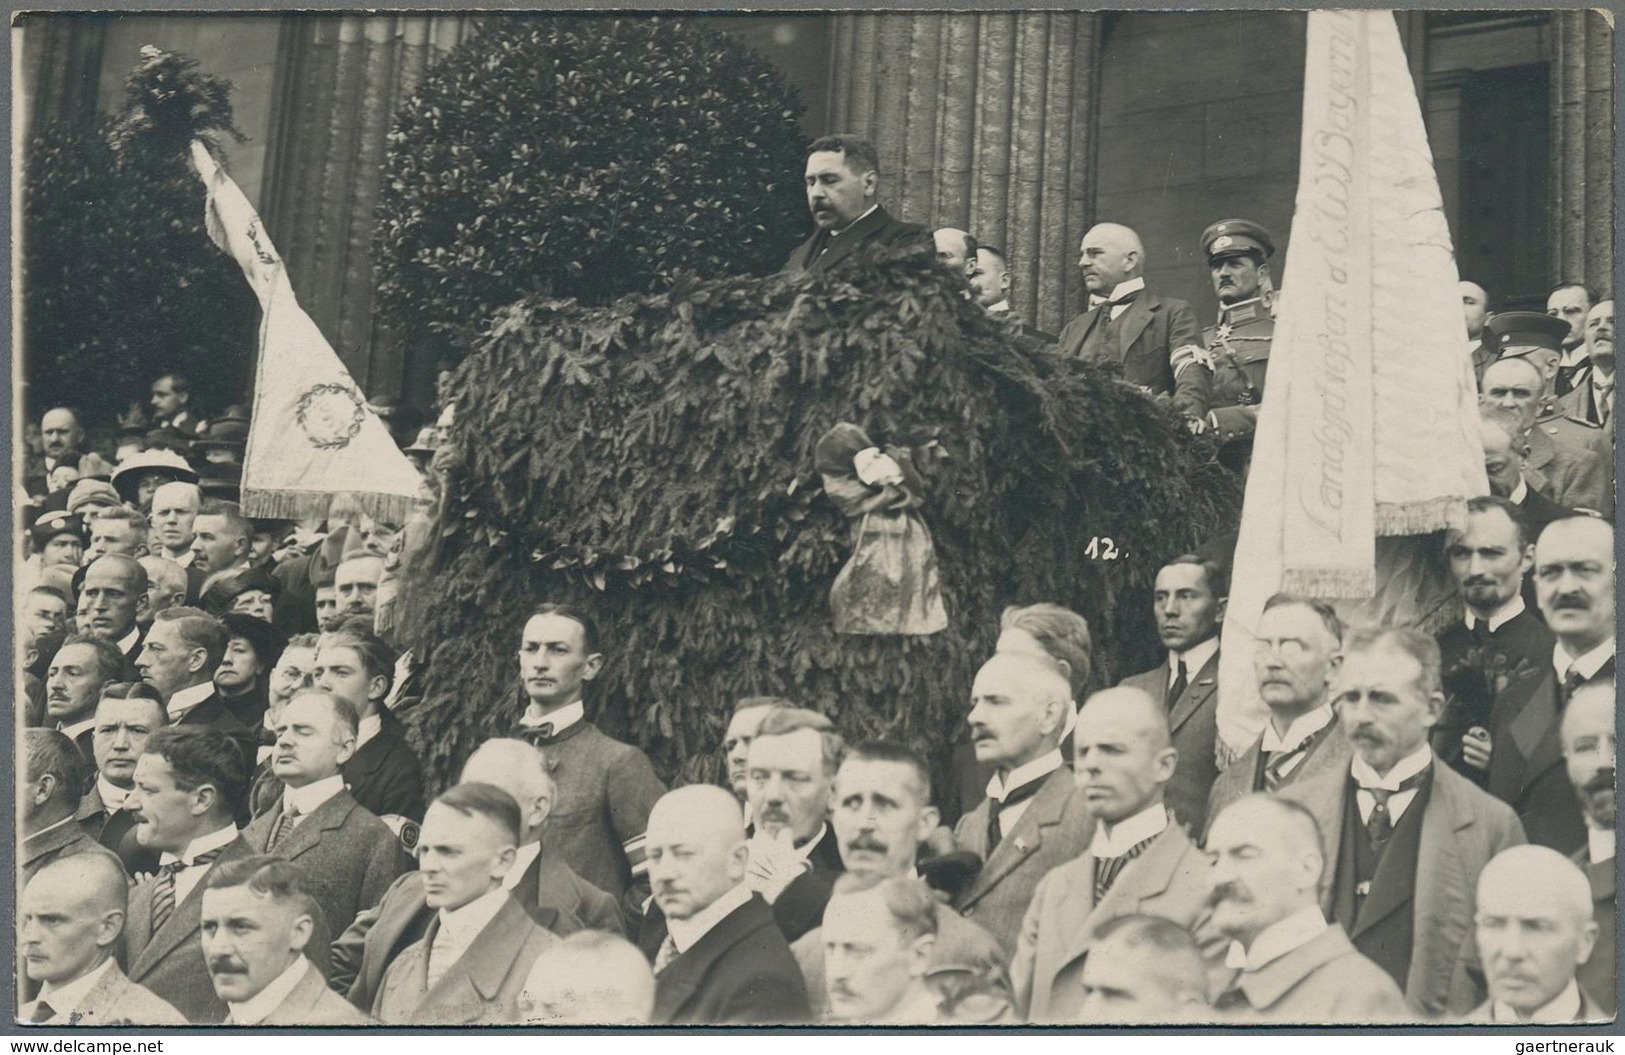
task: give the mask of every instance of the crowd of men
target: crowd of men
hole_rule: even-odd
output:
[[[20,1020],[46,1025],[800,1024],[1568,1022],[1614,1015],[1614,538],[1612,524],[1612,305],[1570,285],[1553,292],[1551,313],[1486,316],[1484,291],[1464,283],[1465,338],[1482,382],[1485,460],[1491,487],[1443,542],[1463,615],[1435,637],[1404,627],[1348,627],[1324,601],[1279,594],[1257,626],[1252,668],[1269,723],[1244,753],[1223,750],[1215,716],[1229,555],[1167,554],[1147,603],[1167,659],[1106,688],[1085,616],[1049,602],[1009,609],[965,697],[969,756],[954,763],[976,793],[955,820],[932,797],[945,763],[886,740],[848,744],[828,717],[783,698],[717,701],[731,712],[718,750],[727,785],[666,787],[643,752],[594,726],[589,689],[613,647],[589,610],[543,602],[512,632],[525,707],[463,762],[458,781],[435,797],[400,715],[414,703],[415,661],[392,648],[379,609],[411,529],[337,506],[324,524],[248,520],[236,500],[248,423],[238,410],[204,423],[175,374],[152,385],[152,420],[120,419],[121,437],[95,447],[72,408],[47,410],[26,483],[32,518],[19,595]],[[1078,263],[1095,302],[1057,338],[1066,353],[1119,364],[1125,381],[1176,402],[1196,432],[1217,431],[1243,471],[1271,347],[1273,238],[1258,223],[1225,219],[1203,233],[1221,316],[1203,332],[1189,304],[1148,291],[1141,240],[1126,226],[1100,223],[1084,236]],[[990,313],[1010,309],[1005,256],[962,230],[927,231],[885,213],[873,146],[848,135],[811,144],[805,182],[816,231],[787,269],[856,268],[874,249],[930,245]],[[434,426],[405,444],[435,487]]]

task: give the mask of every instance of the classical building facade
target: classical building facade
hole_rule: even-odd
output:
[[[1096,219],[1126,222],[1142,231],[1157,289],[1214,309],[1196,238],[1215,219],[1241,214],[1267,224],[1287,251],[1298,164],[1305,16],[1300,12],[1050,12],[765,14],[711,17],[780,67],[803,92],[808,136],[839,129],[869,135],[880,147],[888,208],[930,226],[959,226],[1006,250],[1013,264],[1015,308],[1042,328],[1055,332],[1084,300],[1073,262],[1081,234]],[[123,79],[144,43],[181,51],[235,83],[239,123],[251,139],[229,157],[233,172],[258,205],[289,263],[300,298],[371,395],[423,400],[433,384],[426,356],[393,340],[372,306],[371,220],[391,116],[438,55],[478,30],[469,16],[361,15],[46,15],[25,17],[20,117],[35,126],[50,120],[86,120],[120,105]],[[1400,12],[1397,16],[1423,106],[1462,274],[1486,286],[1497,309],[1542,308],[1547,289],[1561,279],[1608,287],[1613,273],[1613,31],[1594,10],[1496,12]]]

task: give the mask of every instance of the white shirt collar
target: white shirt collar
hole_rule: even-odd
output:
[[[1335,719],[1335,714],[1328,703],[1323,705],[1295,719],[1289,727],[1285,736],[1277,736],[1273,723],[1267,721],[1264,728],[1260,747],[1263,752],[1273,752],[1294,749],[1306,739],[1322,730]]]
[[[116,646],[121,654],[128,656],[136,643],[140,636],[140,630],[139,625],[132,627],[129,633],[119,640]]]
[[[509,894],[501,884],[491,891],[456,909],[442,908],[439,913],[440,924],[461,948],[466,949],[503,908],[509,899]]]
[[[1499,1000],[1492,1001],[1492,1021],[1499,1023],[1553,1023],[1576,1022],[1580,1020],[1583,1006],[1577,982],[1571,978],[1567,986],[1551,1001],[1532,1012],[1527,1019],[1520,1019],[1513,1007]]]
[[[991,314],[1009,313],[1012,309],[1009,300],[1005,299],[989,306],[985,310]]]
[[[989,798],[1002,803],[1008,792],[1019,788],[1045,777],[1062,767],[1063,761],[1058,747],[1036,759],[1015,768],[1003,780],[996,772],[990,779],[986,787],[986,792]]]
[[[381,730],[381,715],[375,713],[359,720],[356,745],[357,750],[368,741],[380,734]]]
[[[1590,384],[1594,392],[1601,393],[1604,389],[1613,390],[1616,383],[1615,375],[1611,373],[1605,377],[1593,366],[1590,375]]]
[[[85,998],[112,966],[113,958],[109,956],[98,965],[80,977],[59,985],[49,982],[43,984],[38,998],[51,1005],[54,1013],[52,1020],[64,1019],[81,1006]]]
[[[541,847],[539,842],[530,842],[517,847],[514,862],[502,881],[502,889],[509,891],[515,889],[523,878],[530,865],[539,855]]]
[[[66,725],[59,724],[59,730],[71,740],[76,740],[80,734],[95,727],[95,718],[93,714],[91,717]]]
[[[1164,804],[1160,801],[1114,825],[1098,824],[1088,852],[1095,858],[1115,858],[1123,855],[1143,841],[1159,835],[1168,827],[1168,816]]]
[[[98,774],[96,782],[97,790],[105,809],[111,812],[123,809],[134,789],[124,789],[112,784],[102,775]]]
[[[188,568],[191,566],[194,556],[189,543],[188,546],[179,552],[178,554],[166,549],[165,556],[169,559],[183,568]]]
[[[1351,773],[1355,781],[1363,788],[1376,788],[1397,792],[1402,782],[1427,768],[1433,759],[1430,746],[1425,742],[1416,751],[1395,763],[1386,775],[1380,775],[1357,754],[1352,755]]]
[[[1177,673],[1177,664],[1183,659],[1186,666],[1187,678],[1193,678],[1219,650],[1220,638],[1216,635],[1182,652],[1169,652],[1168,663],[1170,674],[1170,686]]]
[[[301,816],[307,816],[344,789],[343,774],[336,774],[296,789],[285,785],[282,798],[283,809],[296,808]]]
[[[238,831],[233,825],[229,825],[205,835],[194,838],[179,855],[166,851],[161,854],[161,863],[182,862],[188,867],[192,867],[192,862],[200,855],[214,849],[224,847],[238,837]]]
[[[304,955],[297,957],[280,975],[252,997],[239,1003],[229,1003],[230,1025],[257,1025],[275,1011],[304,978],[311,966]]]
[[[1318,905],[1309,905],[1264,928],[1255,938],[1250,947],[1244,947],[1238,942],[1232,942],[1226,961],[1227,966],[1252,972],[1312,941],[1327,929],[1328,925]]]
[[[837,231],[830,231],[830,237],[837,237],[845,233],[878,208],[878,201],[867,209],[857,218],[851,223]]]
[[[166,707],[172,723],[179,720],[188,711],[205,700],[216,690],[211,680],[200,684],[176,691],[171,697]]]
[[[1527,481],[1520,474],[1519,481],[1517,485],[1508,496],[1509,501],[1518,505],[1522,505],[1529,492]]]
[[[585,719],[583,700],[578,700],[545,714],[533,703],[529,704],[520,721],[521,726],[532,727],[552,723],[552,736],[557,736],[564,730]]]
[[[1487,618],[1488,631],[1493,633],[1524,612],[1527,607],[1520,593],[1514,593],[1510,599]],[[1465,613],[1465,623],[1469,630],[1475,628],[1480,619],[1470,608]]]
[[[667,919],[667,930],[678,953],[686,952],[729,914],[749,901],[752,893],[748,886],[740,884],[725,892],[709,905],[684,920]]]
[[[1615,640],[1611,634],[1603,642],[1583,655],[1576,657],[1571,655],[1559,640],[1554,648],[1553,665],[1560,680],[1572,669],[1578,671],[1587,681],[1595,677],[1600,669],[1615,653]]]
[[[1142,275],[1126,280],[1116,285],[1108,297],[1108,301],[1115,303],[1130,293],[1138,292],[1145,288],[1145,281]]]
[[[1603,829],[1589,828],[1588,833],[1588,858],[1591,864],[1600,864],[1611,861],[1615,858],[1617,833],[1613,828]]]

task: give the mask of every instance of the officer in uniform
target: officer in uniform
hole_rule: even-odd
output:
[[[1217,323],[1202,332],[1205,353],[1176,360],[1175,403],[1197,433],[1216,432],[1225,443],[1226,452],[1243,463],[1248,455],[1262,397],[1275,322],[1264,296],[1270,291],[1267,259],[1276,251],[1271,234],[1261,225],[1245,219],[1227,219],[1209,226],[1200,237],[1220,304]]]

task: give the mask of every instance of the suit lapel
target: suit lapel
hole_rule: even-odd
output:
[[[76,822],[70,819],[53,830],[25,839],[23,845],[25,867],[34,863],[44,856],[59,850],[76,840],[82,833]]]
[[[870,233],[884,224],[887,218],[885,210],[877,205],[871,212],[854,223],[844,232],[827,240],[827,248],[822,254],[811,258],[808,266],[816,270],[826,270],[853,253],[864,241]]]
[[[1032,799],[1012,830],[1003,834],[965,898],[964,905],[970,905],[976,901],[1041,847],[1044,830],[1058,822],[1073,789],[1071,772],[1064,765],[1046,778],[1044,785]]]
[[[1491,791],[1512,801],[1547,770],[1561,761],[1560,732],[1558,725],[1557,685],[1554,673],[1544,669],[1526,682],[1529,686],[1515,712],[1501,715],[1514,748],[1525,764],[1521,767],[1511,766],[1498,769],[1492,762]]]
[[[1295,777],[1282,786],[1278,794],[1304,805],[1314,817],[1322,835],[1322,850],[1325,864],[1321,880],[1322,908],[1327,919],[1335,919],[1334,904],[1338,857],[1340,852],[1345,805],[1344,798],[1349,784],[1347,764],[1339,769],[1323,769],[1319,772]],[[1306,760],[1300,768],[1308,766],[1310,760]]]
[[[430,1009],[438,1007],[454,1009],[460,1013],[475,1011],[467,1020],[478,1017],[477,1006],[490,1002],[497,994],[529,936],[532,925],[519,904],[509,895],[503,907],[478,935],[461,956],[426,994],[418,1017],[426,1020]],[[432,948],[432,933],[424,938],[424,968],[426,977],[428,951]],[[476,994],[477,999],[471,1001],[469,993]]]
[[[655,1004],[651,1022],[670,1022],[698,989],[713,963],[734,946],[745,940],[764,924],[771,925],[772,916],[765,905],[753,894],[751,899],[725,916],[688,949],[677,956],[657,978]]]
[[[1135,343],[1152,321],[1153,312],[1160,307],[1160,303],[1148,293],[1143,291],[1136,297],[1122,317],[1118,335],[1117,361],[1125,363]]]
[[[1090,905],[1086,925],[1072,931],[1073,937],[1062,966],[1087,952],[1096,933],[1111,920],[1138,912],[1143,904],[1166,891],[1177,868],[1191,844],[1181,828],[1171,818],[1166,829],[1145,852],[1125,865],[1099,904],[1093,905],[1094,857],[1086,851],[1080,861],[1088,861],[1079,878],[1087,885],[1076,902]]]
[[[1529,450],[1526,462],[1528,468],[1543,471],[1552,461],[1555,455],[1555,450],[1552,439],[1537,425],[1530,429],[1527,439]]]
[[[353,799],[347,792],[341,791],[320,805],[286,835],[276,849],[277,855],[291,860],[318,845],[324,832],[341,828],[354,807]],[[265,816],[274,820],[276,813],[269,813]]]
[[[1463,787],[1462,779],[1435,758],[1433,766],[1433,782],[1426,805],[1414,879],[1414,940],[1406,995],[1425,1010],[1433,993],[1441,1000],[1448,993],[1459,950],[1467,935],[1471,893],[1466,886],[1477,878],[1467,876],[1461,854],[1462,833],[1477,820],[1460,793]]]
[[[168,919],[143,950],[138,961],[131,964],[131,974],[137,978],[179,945],[197,935],[200,929],[201,911],[201,899],[209,878],[216,869],[239,858],[251,855],[251,850],[240,835],[223,849],[220,855],[197,881],[184,899],[179,901]],[[150,928],[150,890],[147,920]]]
[[[1216,690],[1219,654],[1216,650],[1213,655],[1196,674],[1179,700],[1175,701],[1169,713],[1170,732],[1177,732],[1186,721],[1209,700]]]

